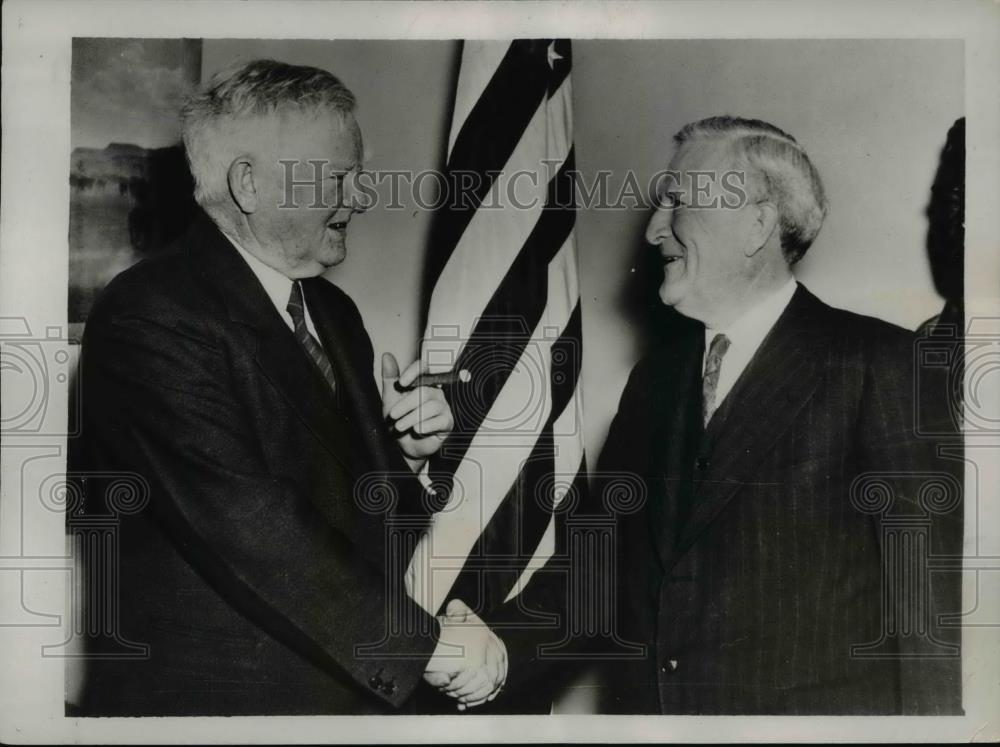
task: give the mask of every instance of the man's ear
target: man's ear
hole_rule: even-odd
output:
[[[258,206],[258,194],[254,180],[253,165],[249,157],[245,156],[237,156],[230,165],[227,174],[229,191],[234,200],[245,215],[255,212]]]
[[[747,258],[753,256],[768,243],[778,229],[779,223],[779,215],[776,207],[771,201],[763,201],[758,203],[751,208],[752,221],[750,228],[750,235],[746,251]]]

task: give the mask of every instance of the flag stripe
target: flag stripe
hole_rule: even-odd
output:
[[[554,105],[551,100],[539,107],[510,158],[504,166],[504,177],[494,182],[483,203],[487,208],[477,210],[438,275],[428,314],[428,326],[459,324],[459,335],[464,339],[471,333],[473,324],[483,311],[482,300],[490,297],[510,270],[511,266],[542,215],[549,196],[549,174],[558,174],[571,150],[567,136],[552,137],[550,121]],[[561,185],[559,195],[564,203],[573,200],[573,193],[565,193],[568,185]],[[547,152],[551,160],[545,165],[539,163],[538,152]],[[559,97],[568,100],[568,93]],[[570,86],[567,78],[564,88]]]
[[[550,515],[539,507],[535,490],[554,470],[550,427],[546,429],[540,435],[531,453],[499,506],[483,527],[452,587],[452,596],[463,599],[478,610],[495,608],[505,600],[531,557],[546,528]]]
[[[566,511],[558,511],[552,516],[534,553],[523,569],[522,573],[503,601],[509,601],[523,590],[537,570],[544,568],[550,559],[556,555],[568,560],[568,549],[560,539],[564,539],[564,535],[559,530],[564,522]],[[576,475],[567,490],[562,491],[556,495],[555,508],[559,508],[567,498],[577,504],[588,489],[586,478],[586,460],[582,457],[575,470],[568,473]],[[563,480],[557,469],[557,479]]]
[[[475,392],[483,399],[478,406],[468,407],[456,413],[456,436],[475,434],[481,426],[484,416],[489,410],[488,405],[504,385],[529,340],[526,333],[538,324],[545,309],[548,296],[548,265],[570,237],[575,219],[575,209],[571,207],[546,207],[534,229],[482,313],[472,333],[464,344],[457,365],[470,371],[474,379],[481,381]],[[546,205],[555,205],[557,197],[567,194],[565,190],[573,185],[574,154],[571,150],[558,174],[550,181]],[[462,458],[461,438],[455,438],[447,461],[452,463]]]
[[[483,91],[496,72],[510,48],[510,41],[484,40],[466,40],[462,46],[459,72],[456,89],[455,101],[449,134],[448,153],[449,160],[462,124],[468,117]]]
[[[535,433],[515,428],[510,434],[497,427],[505,414],[538,407],[539,429],[548,421],[552,398],[548,383],[542,396],[534,390],[538,380],[529,374],[509,378],[489,410],[486,420],[489,427],[480,427],[474,434],[463,459],[452,460],[451,453],[456,449],[453,435],[444,447],[448,462],[455,463],[454,486],[444,510],[434,515],[426,539],[418,545],[411,564],[408,584],[414,596],[431,612],[439,609],[451,584],[463,566],[459,561],[469,556],[478,537],[506,496],[506,487],[514,484],[524,463],[530,458],[536,437]],[[554,326],[565,330],[573,313],[561,312],[562,304],[547,311],[546,323],[537,326],[518,362],[520,368],[541,373],[540,377],[547,382],[551,380],[549,369],[551,341],[545,338],[544,327]],[[548,269],[549,285],[555,287],[563,284],[575,251],[571,234]],[[572,401],[576,410],[566,407],[563,416],[555,419],[559,434],[580,434],[579,392]],[[460,396],[452,396],[452,409],[456,414],[474,408]],[[573,436],[563,435],[560,439],[560,454],[570,454],[567,443]],[[435,473],[435,482],[442,485],[448,482],[447,478]],[[565,426],[561,421],[570,414],[573,422]],[[582,441],[575,447],[582,455]]]
[[[539,166],[537,153],[547,147],[546,106],[541,105],[528,125],[518,146],[504,166],[504,177],[495,181],[484,202],[487,207],[476,211],[438,275],[428,314],[428,323],[460,324],[463,337],[471,333],[473,323],[482,311],[483,300],[489,298],[508,271],[542,214],[548,190],[547,174],[533,183],[531,179],[513,175],[537,173]]]
[[[545,396],[537,397],[533,376],[510,377],[490,409],[486,422],[490,425],[496,424],[507,413],[525,411],[525,400],[538,408],[541,421],[537,429],[508,432],[490,427],[481,428],[475,433],[464,459],[458,461],[454,477],[454,487],[443,510],[433,516],[430,529],[416,551],[410,569],[408,584],[412,594],[429,610],[437,611],[444,602],[449,588],[463,566],[460,561],[470,555],[478,536],[506,497],[507,486],[514,485],[524,463],[530,458],[538,432],[544,424],[550,422],[549,413],[552,398],[546,385]],[[550,342],[544,339],[543,324],[532,332],[531,341],[519,360],[520,367],[542,372],[541,376],[547,381],[551,379],[548,369]],[[549,269],[550,283],[562,278],[559,257]],[[466,409],[461,398],[452,398],[452,408],[457,412]],[[551,317],[547,321],[565,327],[568,320]],[[567,242],[559,254],[572,252],[572,244]],[[450,438],[444,450],[453,449]],[[491,547],[490,554],[501,554]],[[478,557],[483,563],[483,550]],[[435,483],[441,481],[435,474]]]
[[[454,593],[464,592],[469,596],[459,598],[481,600],[488,609],[502,603],[536,553],[543,536],[550,524],[552,507],[562,496],[545,494],[570,476],[556,471],[557,451],[553,436],[554,423],[573,399],[580,367],[579,357],[576,353],[580,336],[580,307],[578,303],[563,334],[551,347],[552,410],[531,453],[504,499],[496,508],[469,554],[470,560],[455,582]],[[484,574],[479,563],[484,556],[490,559],[489,572]]]
[[[460,368],[471,371],[471,381],[448,391],[456,426],[431,469],[438,485],[443,475],[453,481],[411,558],[406,579],[408,591],[427,610],[436,614],[448,599],[460,597],[479,611],[488,612],[512,597],[552,555],[559,541],[554,505],[585,488],[580,379],[581,316],[573,228],[575,221],[575,154],[573,150],[569,42],[564,40],[515,40],[507,46],[493,42],[468,42],[463,49],[449,145],[449,185],[460,197],[438,212],[426,277],[433,282],[422,354],[431,369]]]
[[[504,168],[536,111],[545,101],[548,90],[549,69],[544,58],[525,48],[540,43],[533,40],[517,40],[512,43],[503,59],[462,125],[452,147],[448,162],[448,172],[462,170],[478,173],[482,178],[479,188],[462,192],[469,200],[439,211],[429,255],[429,277],[435,281],[493,182],[492,175]]]

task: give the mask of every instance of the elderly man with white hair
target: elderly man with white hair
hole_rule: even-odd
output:
[[[633,368],[597,470],[600,474],[641,474],[649,490],[643,509],[619,518],[619,628],[626,638],[645,645],[646,657],[611,667],[604,708],[614,711],[674,714],[873,714],[959,712],[958,647],[947,642],[939,619],[941,594],[915,547],[936,541],[934,520],[960,522],[960,511],[927,505],[926,494],[945,485],[948,499],[961,500],[936,462],[932,443],[915,435],[914,335],[888,323],[830,307],[794,280],[793,269],[816,238],[828,208],[820,176],[803,147],[791,135],[766,122],[719,115],[681,128],[659,207],[647,225],[646,240],[659,249],[665,266],[660,298],[679,313],[671,340]]]
[[[87,511],[100,515],[101,475],[133,475],[149,487],[149,501],[117,525],[120,566],[109,570],[108,586],[90,589],[91,604],[116,603],[114,638],[148,647],[146,656],[121,659],[90,649],[81,714],[124,716],[383,713],[401,710],[423,677],[470,706],[494,696],[505,677],[506,655],[500,639],[464,608],[439,621],[408,598],[401,579],[407,558],[390,529],[392,516],[405,513],[411,526],[430,510],[418,473],[454,425],[441,389],[415,385],[419,362],[401,372],[391,354],[383,358],[383,392],[375,388],[373,348],[353,300],[320,275],[345,260],[347,226],[363,205],[357,182],[363,148],[352,93],[330,72],[260,59],[219,75],[183,111],[183,136],[203,213],[175,251],[128,269],[110,282],[87,322],[81,361],[82,432],[73,469],[89,473]]]

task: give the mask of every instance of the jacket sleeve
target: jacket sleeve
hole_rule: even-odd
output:
[[[960,630],[957,626],[961,609],[961,575],[953,566],[961,560],[963,527],[962,484],[963,461],[950,453],[942,426],[948,395],[945,387],[927,386],[917,365],[919,351],[916,338],[907,334],[879,336],[868,353],[857,438],[860,445],[862,478],[874,488],[867,498],[876,502],[883,493],[888,501],[865,507],[875,518],[881,546],[883,597],[887,606],[883,611],[885,652],[899,661],[901,712],[916,715],[961,713]]]
[[[208,326],[190,314],[94,313],[87,327],[80,368],[88,434],[119,467],[136,472],[151,484],[150,515],[192,564],[228,601],[256,624],[322,666],[346,671],[360,686],[399,707],[417,685],[438,638],[438,623],[408,599],[400,580],[390,578],[363,556],[347,537],[326,520],[311,496],[270,473],[253,437],[245,407],[233,390],[227,354]],[[359,645],[381,629],[385,638],[367,651]]]

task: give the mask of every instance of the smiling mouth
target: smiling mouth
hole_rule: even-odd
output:
[[[664,257],[664,262],[668,265],[673,263],[678,260],[683,259],[683,257],[679,255],[670,255]]]

